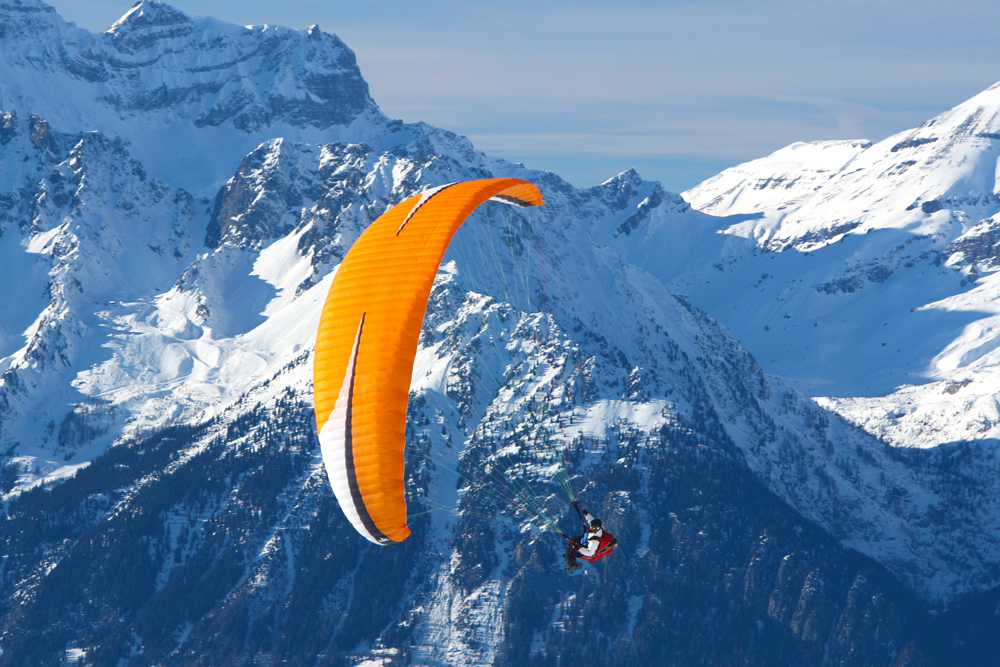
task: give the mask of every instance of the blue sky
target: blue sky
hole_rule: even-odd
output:
[[[553,170],[577,186],[592,186],[630,167],[677,193],[735,164],[765,155],[797,140],[881,138],[915,126],[1000,81],[996,0],[624,0],[613,2],[567,1],[383,0],[178,0],[168,3],[192,15],[208,15],[239,24],[271,23],[303,28],[315,23],[341,37],[355,52],[374,99],[388,115],[408,121],[420,120],[469,136],[479,149],[532,167]],[[48,0],[64,18],[92,31],[104,30],[130,7],[130,0]]]

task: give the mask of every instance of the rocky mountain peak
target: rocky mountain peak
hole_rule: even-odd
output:
[[[128,32],[181,24],[192,24],[191,20],[187,15],[167,4],[154,0],[143,0],[138,2],[120,19],[114,23],[108,31],[110,33],[121,34]]]
[[[371,98],[353,53],[340,39],[314,25],[308,31],[268,25],[248,27],[208,18],[190,17],[170,5],[153,0],[139,1],[105,33],[95,34],[64,22],[50,6],[30,0],[0,2],[0,72],[5,83],[0,89],[0,109],[24,119],[33,113],[47,120],[55,130],[70,133],[94,129],[129,141],[132,153],[160,180],[171,182],[203,196],[213,196],[249,151],[278,135],[294,141],[370,141],[388,122]],[[216,148],[193,164],[188,156],[207,141]],[[157,146],[164,143],[178,148],[164,161]]]
[[[604,182],[603,186],[613,185],[624,188],[630,186],[637,187],[644,182],[637,170],[633,168],[629,168]]]

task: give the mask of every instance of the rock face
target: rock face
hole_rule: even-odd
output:
[[[139,2],[104,34],[86,44],[65,64],[85,82],[110,83],[116,92],[103,100],[122,116],[164,110],[189,119],[197,127],[229,124],[249,134],[280,121],[296,127],[327,128],[350,125],[361,113],[375,109],[352,52],[338,39],[314,27],[305,34],[292,30],[261,27],[241,29],[211,21],[195,22],[182,13],[159,2]],[[171,83],[161,82],[169,76]]]
[[[194,19],[156,0],[139,2],[105,33],[95,35],[65,23],[48,5],[28,0],[0,4],[0,21],[5,26],[0,45],[0,109],[39,114],[60,131],[98,130],[128,139],[137,158],[155,168],[157,177],[180,184],[199,195],[214,193],[219,178],[227,178],[232,164],[263,140],[273,137],[343,139],[388,121],[373,103],[352,51],[337,38],[314,27],[306,32],[271,26],[237,26],[210,19]],[[202,150],[207,142],[213,151]]]
[[[703,310],[720,308],[691,286],[708,284],[692,265],[729,277],[759,256],[784,257],[862,229],[851,224],[811,229],[764,253],[748,229],[757,213],[712,216],[630,171],[588,190],[481,154],[464,138],[428,126],[387,120],[372,102],[350,51],[332,35],[195,20],[159,2],[140,2],[102,36],[68,26],[45,4],[25,0],[1,4],[0,274],[12,289],[0,292],[0,486],[3,492],[0,665],[555,665],[597,660],[600,664],[929,665],[998,664],[996,495],[989,477],[969,475],[993,466],[990,451],[968,445],[900,451],[820,406],[779,376],[767,375],[735,338]],[[413,536],[399,546],[376,548],[353,532],[334,501],[320,457],[311,411],[311,351],[318,314],[335,269],[356,237],[388,207],[421,190],[455,180],[512,175],[537,182],[548,204],[525,213],[495,202],[482,206],[458,232],[434,284],[411,384],[406,475]],[[563,571],[561,530],[576,525],[567,501],[578,496],[621,541],[615,555],[573,573]],[[823,298],[854,297],[896,280],[876,262],[824,280]],[[943,245],[951,263],[990,272],[991,222]],[[856,154],[875,148],[859,142],[837,146],[781,204],[790,205]],[[887,154],[943,149],[920,133],[894,141]],[[943,391],[950,399],[976,387],[956,380]],[[941,216],[927,198],[912,215]]]
[[[329,128],[348,125],[366,111],[378,113],[352,53],[339,39],[314,27],[305,32],[265,26],[241,27],[208,19],[196,20],[157,0],[139,2],[107,31],[96,36],[63,22],[50,6],[26,0],[0,5],[4,26],[4,67],[10,71],[32,69],[40,76],[33,86],[9,84],[2,99],[5,107],[51,103],[53,91],[44,91],[45,84],[57,81],[77,83],[54,91],[68,108],[75,97],[85,98],[92,108],[76,110],[75,120],[66,108],[56,119],[61,125],[109,110],[121,120],[137,120],[161,111],[200,127],[229,123],[248,134],[279,122],[298,127]],[[108,113],[103,120],[114,122]]]
[[[733,446],[675,424],[651,435],[620,427],[605,441],[591,440],[583,457],[591,477],[587,493],[621,541],[619,553],[581,575],[561,571],[561,540],[548,534],[534,535],[472,516],[496,509],[490,494],[474,489],[465,498],[459,538],[441,543],[427,515],[413,522],[414,536],[392,550],[370,546],[350,528],[327,489],[305,401],[290,397],[198,429],[177,428],[114,449],[55,490],[26,492],[10,504],[4,537],[9,554],[6,577],[23,582],[5,619],[8,632],[0,665],[56,664],[68,648],[86,651],[86,664],[201,665],[270,663],[309,664],[549,664],[586,657],[613,665],[707,660],[756,664],[929,665],[937,649],[918,604],[878,565],[842,548],[792,511],[749,474]],[[415,455],[410,466],[411,483],[434,473]]]

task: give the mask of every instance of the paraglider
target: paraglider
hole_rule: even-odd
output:
[[[341,263],[328,294],[320,320],[314,358],[314,394],[315,414],[324,463],[338,503],[355,529],[368,540],[381,545],[404,541],[409,534],[404,483],[404,458],[406,413],[412,368],[429,295],[442,258],[455,232],[477,206],[491,199],[523,207],[545,204],[536,185],[518,178],[493,178],[460,182],[435,188],[411,197],[386,211],[358,238]]]
[[[610,533],[604,530],[602,522],[589,514],[585,508],[580,516],[584,526],[584,534],[575,538],[567,538],[570,542],[563,557],[568,561],[564,569],[572,571],[578,568],[577,559],[593,562],[610,555],[617,545],[617,539]],[[573,507],[580,512],[577,502],[573,502]]]

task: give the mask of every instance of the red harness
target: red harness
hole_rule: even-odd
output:
[[[602,535],[598,540],[598,547],[593,556],[576,556],[582,560],[593,562],[601,559],[610,554],[614,549],[617,543],[614,537],[609,532],[604,531]]]

